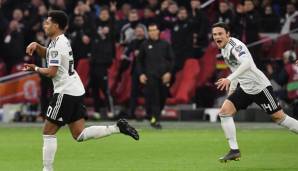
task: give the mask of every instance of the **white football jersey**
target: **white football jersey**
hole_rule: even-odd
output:
[[[225,61],[225,62],[229,67],[232,72],[234,72],[239,67],[243,60],[243,59],[247,59],[250,60],[250,65],[249,69],[244,72],[237,77],[231,82],[233,83],[237,82],[240,83],[240,87],[248,94],[257,94],[259,93],[268,86],[272,85],[271,84],[267,77],[264,74],[264,73],[257,68],[249,51],[245,44],[243,43],[239,40],[235,38],[231,37],[229,41],[225,47],[221,49],[221,53]]]
[[[85,90],[80,78],[76,71],[74,69],[74,62],[72,48],[71,48],[69,40],[66,38],[64,34],[58,36],[55,40],[51,41],[47,49],[46,57],[47,61],[47,65],[48,67],[53,66],[57,66],[58,68],[56,76],[52,78],[52,80],[54,87],[54,93],[68,94],[69,95],[76,96],[80,96],[84,94]]]

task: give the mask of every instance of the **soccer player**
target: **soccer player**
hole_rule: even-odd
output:
[[[48,13],[48,17],[43,24],[44,32],[50,37],[51,42],[47,48],[46,48],[35,42],[29,44],[26,49],[26,53],[31,55],[35,52],[41,57],[46,58],[48,68],[42,68],[32,64],[25,64],[24,69],[28,71],[34,71],[40,74],[51,78],[54,85],[54,94],[52,98],[46,114],[46,120],[43,129],[43,171],[52,171],[55,154],[57,147],[57,139],[55,135],[61,126],[68,124],[71,133],[74,139],[79,142],[103,137],[119,132],[130,136],[136,140],[140,139],[139,138],[138,132],[132,127],[124,119],[120,119],[115,125],[101,126],[92,126],[85,128],[85,122],[84,118],[86,113],[86,110],[83,104],[83,96],[85,92],[83,85],[77,73],[74,69],[73,53],[69,42],[63,33],[66,29],[68,21],[68,16],[62,11],[53,10]]]
[[[229,96],[224,102],[219,113],[222,128],[229,143],[230,151],[225,155],[219,159],[222,162],[226,162],[230,160],[239,160],[241,155],[236,138],[236,130],[233,118],[233,116],[239,109],[246,109],[247,106],[254,102],[260,106],[266,113],[270,115],[273,121],[295,133],[298,133],[298,121],[287,115],[281,108],[279,103],[273,93],[272,87],[269,81],[266,77],[256,66],[250,53],[245,44],[237,39],[230,36],[230,31],[226,24],[222,23],[217,23],[212,26],[212,36],[217,46],[221,49],[221,53],[227,65],[228,65],[232,72],[228,77],[219,79],[216,83],[218,89],[229,91]]]

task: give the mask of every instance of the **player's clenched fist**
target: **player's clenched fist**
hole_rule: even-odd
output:
[[[33,42],[29,44],[26,48],[26,53],[31,56],[32,56],[33,52],[36,50],[38,43],[37,42]]]

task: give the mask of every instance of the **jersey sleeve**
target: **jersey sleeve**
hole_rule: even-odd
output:
[[[239,44],[235,46],[231,49],[231,52],[237,59],[240,63],[244,63],[243,62],[248,60],[251,61],[252,59],[250,55],[246,46],[244,45]]]
[[[243,45],[239,44],[241,45],[237,45],[231,49],[231,52],[234,57],[239,61],[240,65],[232,74],[227,77],[230,81],[232,81],[240,75],[250,68],[253,61],[252,58],[249,53],[247,48]]]
[[[48,62],[48,66],[60,66],[61,64],[61,55],[62,55],[61,51],[58,50],[58,48],[51,48],[49,49],[48,50],[48,54],[49,58]]]

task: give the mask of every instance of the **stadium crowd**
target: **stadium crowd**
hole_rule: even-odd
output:
[[[207,0],[123,0],[119,1],[113,0],[0,0],[0,61],[1,65],[0,76],[6,75],[15,72],[17,64],[32,61],[37,62],[44,67],[46,62],[37,57],[30,57],[25,54],[25,48],[30,42],[35,41],[46,46],[49,42],[44,33],[42,27],[43,21],[47,16],[48,10],[57,9],[65,11],[70,17],[69,25],[66,34],[70,40],[75,60],[76,67],[81,59],[88,59],[90,63],[90,84],[84,86],[93,90],[93,98],[96,104],[95,110],[99,112],[100,105],[107,105],[113,101],[102,101],[98,88],[100,87],[106,99],[113,94],[109,91],[115,89],[108,81],[108,70],[117,58],[118,49],[121,49],[119,57],[119,65],[116,72],[115,82],[123,82],[123,73],[132,65],[132,77],[139,74],[133,71],[137,68],[135,58],[138,54],[138,50],[142,40],[148,38],[148,26],[152,23],[157,24],[160,31],[160,38],[170,43],[174,51],[175,61],[172,71],[173,78],[171,82],[180,80],[174,76],[181,70],[188,59],[201,60],[211,43],[210,26],[217,22],[224,22],[229,24],[233,36],[241,40],[248,45],[263,39],[260,33],[274,34],[278,35],[291,33],[298,29],[298,13],[296,9],[298,1],[268,0],[214,0],[209,5]],[[296,59],[296,45],[294,39],[290,39],[291,44],[282,52],[282,56],[275,58],[275,54],[266,51],[266,43],[249,46],[257,66],[264,71],[274,84],[279,97],[285,101],[293,103],[298,96],[296,82],[298,78],[298,69],[292,64]],[[200,86],[196,87],[196,94],[193,100],[200,106],[209,107],[214,105],[215,98],[220,95],[215,89],[213,82],[219,75],[226,74],[224,69],[218,69],[214,64],[214,74]],[[131,87],[139,88],[138,77],[132,80]],[[132,91],[131,97],[137,97],[136,91]],[[137,105],[133,101],[131,105]],[[44,83],[45,87],[49,83]]]

